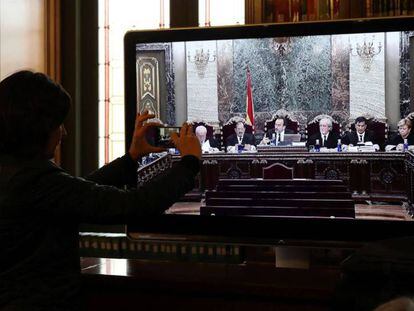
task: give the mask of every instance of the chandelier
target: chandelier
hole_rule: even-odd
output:
[[[213,62],[216,60],[216,55],[210,55],[210,51],[208,49],[205,53],[204,49],[200,49],[202,50],[196,50],[192,58],[189,50],[188,55],[188,62],[193,63],[194,63],[197,71],[198,76],[202,79],[205,75],[206,70],[208,63]]]
[[[274,38],[270,39],[270,46],[277,55],[283,56],[291,52],[292,50],[292,46],[290,37],[276,37],[278,38]]]
[[[369,72],[371,68],[372,62],[374,57],[379,54],[382,50],[382,46],[380,41],[378,42],[378,46],[374,48],[374,40],[368,42],[364,38],[364,42],[361,46],[358,42],[356,45],[356,54],[353,50],[352,46],[349,47],[351,56],[359,56],[362,61],[363,65],[363,68],[365,72]],[[373,38],[374,39],[374,35]]]

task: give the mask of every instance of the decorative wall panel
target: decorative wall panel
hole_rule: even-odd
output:
[[[171,43],[156,43],[152,44],[142,44],[138,45],[136,50],[137,56],[137,67],[141,57],[157,58],[158,62],[158,74],[153,73],[152,77],[150,66],[146,66],[150,71],[150,75],[146,74],[141,77],[148,79],[150,76],[155,79],[159,79],[159,99],[158,97],[159,107],[158,116],[164,123],[171,124],[175,124],[175,109],[174,86],[174,77],[172,65],[172,54]],[[141,111],[142,107],[148,103],[148,101],[142,100],[139,94],[137,94],[137,99],[138,111]],[[140,80],[140,76],[139,68],[137,68],[137,90],[143,89],[144,80]],[[156,80],[152,80],[151,83],[156,83]],[[150,97],[146,95],[145,99],[149,99]]]

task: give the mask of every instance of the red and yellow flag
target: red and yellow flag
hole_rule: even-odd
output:
[[[246,123],[254,128],[254,108],[252,92],[251,79],[249,67],[247,67],[247,80],[246,87],[247,85],[246,104]]]

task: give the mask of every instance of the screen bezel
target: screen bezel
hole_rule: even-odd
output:
[[[138,219],[132,224],[128,224],[127,232],[137,232],[145,239],[158,239],[167,235],[174,236],[178,239],[204,236],[208,236],[214,240],[228,240],[260,244],[264,241],[278,241],[282,239],[329,241],[368,241],[412,235],[414,224],[402,221],[323,219],[314,219],[259,217],[212,217],[193,215],[161,215],[157,217],[145,217]],[[145,43],[238,39],[247,39],[269,37],[346,34],[361,33],[403,31],[414,30],[414,17],[384,18],[329,21],[253,25],[199,28],[188,28],[140,31],[130,31],[124,37],[125,83],[125,146],[127,151],[132,136],[136,112],[136,69],[135,65],[136,57],[136,44]]]

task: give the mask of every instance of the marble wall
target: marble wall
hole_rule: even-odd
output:
[[[385,119],[385,72],[384,33],[373,33],[369,34],[354,34],[349,36],[349,43],[353,49],[350,58],[349,78],[350,84],[350,114],[353,119],[366,113],[374,116],[380,119]],[[371,41],[373,44],[373,52],[378,54],[369,59],[372,61],[366,61],[357,54],[356,50],[358,45],[362,47],[364,43],[369,44]]]
[[[271,115],[279,109],[285,109],[291,112],[301,123],[305,123],[317,115],[323,113],[332,113],[334,109],[343,108],[346,101],[342,99],[341,84],[335,85],[336,97],[333,101],[333,72],[331,68],[332,60],[332,44],[330,36],[315,36],[290,38],[285,41],[276,42],[272,39],[260,39],[238,40],[226,42],[227,49],[218,49],[218,59],[226,66],[218,68],[219,82],[219,89],[232,91],[221,92],[227,96],[226,100],[221,101],[222,109],[219,109],[219,120],[223,122],[227,121],[229,117],[236,115],[244,116],[246,97],[246,71],[248,65],[251,73],[256,124],[256,129],[262,130],[265,119],[270,119]],[[335,74],[342,73],[340,67]],[[342,102],[338,106],[337,102]]]
[[[303,125],[319,114],[324,113],[331,115],[343,125],[347,124],[349,119],[366,112],[382,119],[386,117],[386,99],[387,85],[384,75],[384,65],[387,61],[387,53],[383,50],[376,58],[370,72],[363,72],[358,56],[350,56],[349,46],[354,40],[350,35],[336,35],[332,36],[321,36],[303,37],[232,40],[219,40],[205,48],[211,50],[215,48],[215,60],[210,63],[203,79],[194,70],[189,73],[188,51],[194,51],[200,47],[183,42],[185,51],[176,54],[172,49],[172,64],[180,60],[180,64],[186,64],[187,75],[169,75],[169,82],[175,85],[186,85],[186,95],[177,103],[172,92],[166,100],[167,107],[167,118],[170,122],[174,119],[170,114],[177,108],[185,105],[189,119],[203,116],[212,123],[224,123],[234,116],[245,116],[246,94],[246,77],[247,65],[250,68],[252,83],[256,125],[256,130],[263,130],[264,121],[271,118],[272,114],[279,109],[286,109]],[[401,115],[405,115],[410,109],[410,72],[409,42],[414,33],[410,32],[401,37],[401,66],[400,95]],[[384,34],[379,34],[376,39],[385,41]],[[171,68],[171,64],[167,64],[166,68]],[[204,95],[200,96],[200,90]]]
[[[400,46],[401,55],[400,60],[400,70],[401,74],[400,81],[400,114],[401,118],[407,115],[412,111],[411,109],[414,104],[411,104],[410,87],[412,82],[410,78],[412,73],[410,70],[410,45],[411,47],[410,42],[414,41],[414,31],[408,31],[402,33],[401,37]]]
[[[187,67],[187,115],[189,120],[193,120],[200,119],[212,123],[218,120],[218,102],[217,79],[217,68],[216,45],[216,41],[195,41],[186,43]],[[205,58],[205,62],[203,66],[197,65],[196,60],[200,58]]]

